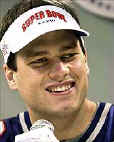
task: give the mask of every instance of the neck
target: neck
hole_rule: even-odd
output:
[[[61,116],[61,118],[56,116],[57,117],[50,116],[50,117],[45,115],[44,117],[44,115],[39,117],[40,116],[36,117],[33,117],[33,115],[30,110],[29,112],[30,116],[32,122],[33,124],[36,120],[44,118],[49,121],[54,125],[55,129],[55,136],[60,140],[66,139],[70,139],[78,136],[84,132],[87,128],[91,122],[91,121],[93,118],[94,114],[96,111],[96,105],[95,103],[90,101],[86,99],[78,111],[74,112],[73,113],[66,116],[65,114],[65,116]],[[85,116],[87,117],[84,117]],[[36,119],[33,119],[34,118]]]

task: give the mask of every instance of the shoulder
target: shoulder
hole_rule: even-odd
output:
[[[109,120],[112,121],[114,121],[114,104],[108,103],[99,103],[98,113],[99,111],[100,113],[99,112],[100,116],[100,119],[104,119],[105,122],[106,120],[109,121]]]
[[[0,142],[10,142],[14,141],[16,135],[21,133],[22,131],[21,125],[20,124],[18,114],[17,116],[9,118],[2,120],[0,120]]]
[[[107,115],[107,116],[112,118],[113,120],[114,118],[114,104],[108,103],[101,103],[101,105],[104,105],[104,110],[103,110],[105,115],[106,113]]]
[[[82,137],[81,141],[87,141],[89,142],[89,141],[93,142],[91,141],[98,142],[110,142],[114,141],[114,105],[110,103],[106,103],[102,102],[101,103],[97,103],[98,105],[98,107],[95,115],[90,125],[90,126],[83,137]]]
[[[114,104],[108,103],[100,103],[100,105],[99,109],[102,109],[102,111],[99,121],[99,125],[102,124],[101,126],[102,126],[100,131],[100,135],[102,132],[102,136],[104,133],[104,135],[107,139],[111,139],[108,141],[112,142],[110,141],[114,141]]]

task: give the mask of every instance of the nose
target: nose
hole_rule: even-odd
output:
[[[57,62],[59,63],[55,63],[52,67],[52,68],[49,73],[49,75],[50,79],[55,81],[62,82],[66,77],[69,73],[69,69],[67,65],[66,65],[62,62]]]

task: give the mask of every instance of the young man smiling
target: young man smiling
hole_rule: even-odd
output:
[[[4,57],[5,64],[3,66],[6,78],[8,81],[9,87],[14,90],[18,90],[27,107],[27,112],[19,113],[18,116],[1,121],[1,130],[0,142],[13,142],[17,136],[22,136],[19,140],[24,142],[27,132],[31,138],[34,132],[30,129],[35,122],[42,119],[51,122],[54,127],[54,134],[55,140],[64,141],[62,140],[78,142],[111,142],[114,140],[113,117],[113,113],[114,109],[113,105],[106,103],[96,103],[87,99],[89,69],[87,59],[87,52],[84,47],[83,36],[89,36],[88,32],[80,28],[78,19],[74,12],[66,4],[51,0],[49,1],[26,0],[21,2],[8,12],[4,18],[1,25],[1,40],[0,44]],[[39,136],[37,142],[40,137],[40,142],[44,142],[43,137]]]

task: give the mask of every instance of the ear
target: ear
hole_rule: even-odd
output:
[[[87,50],[88,49],[84,48],[85,50],[85,55],[84,53],[85,57],[85,62],[86,72],[88,76],[90,72],[90,69],[88,65],[88,61]]]
[[[11,69],[5,64],[4,63],[3,68],[5,75],[7,81],[10,89],[15,90],[17,90],[16,79],[16,72]]]

